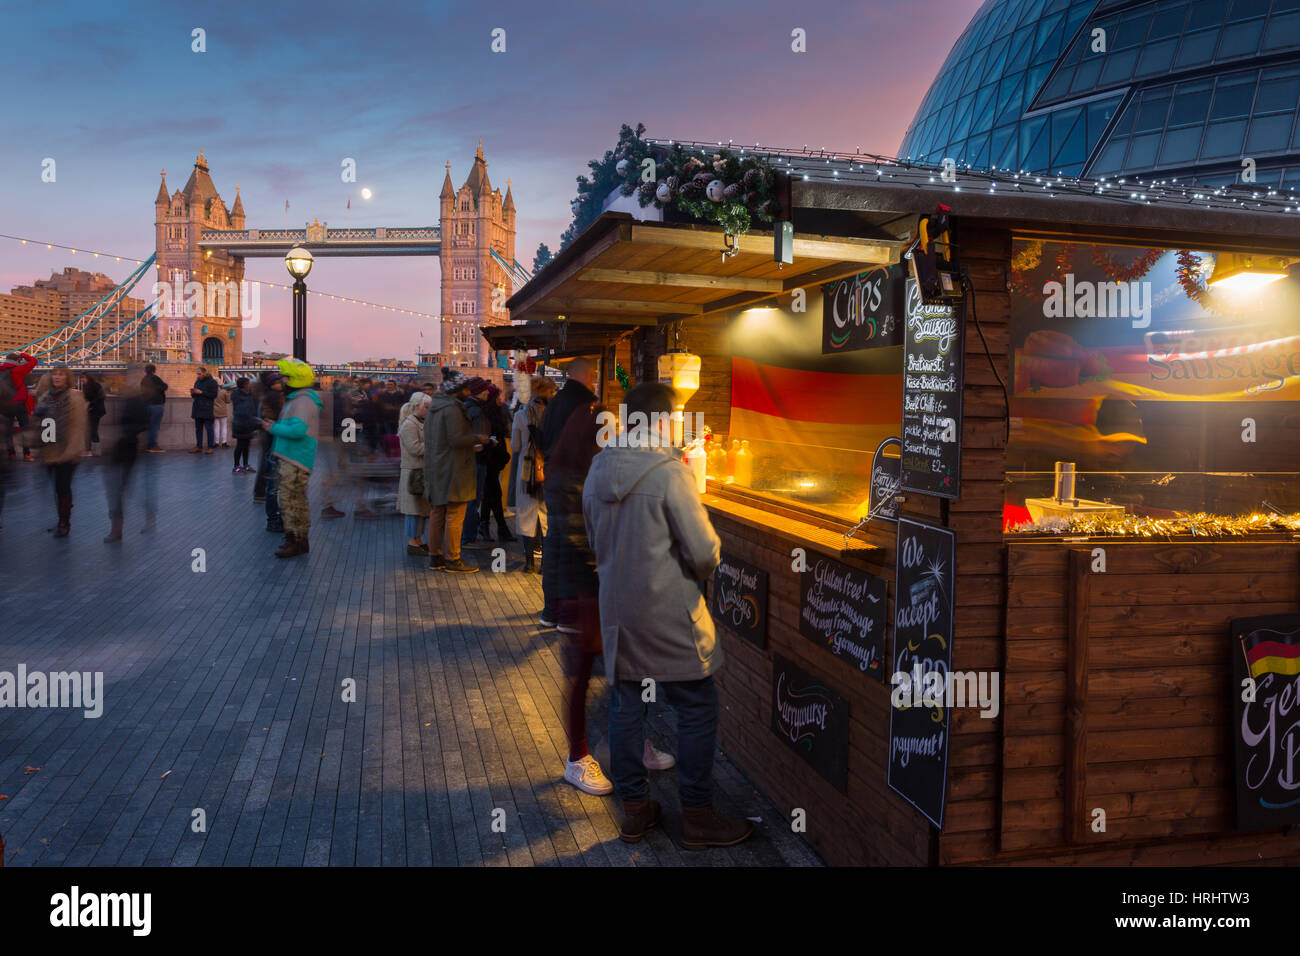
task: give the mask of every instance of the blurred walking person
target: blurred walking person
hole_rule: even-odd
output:
[[[220,389],[215,378],[211,376],[206,367],[200,366],[195,383],[191,388],[192,402],[191,416],[194,421],[196,446],[189,453],[194,454],[203,453],[212,454],[214,449],[214,405]],[[207,438],[207,449],[203,449],[203,437],[205,433]]]
[[[531,378],[531,399],[515,412],[512,424],[511,447],[518,466],[516,474],[514,507],[517,532],[521,538],[525,561],[524,572],[538,571],[536,561],[541,549],[542,536],[545,532],[545,519],[542,507],[542,487],[544,479],[544,462],[540,450],[537,446],[540,424],[548,402],[555,392],[555,385],[540,374]],[[554,620],[552,608],[544,608],[540,616]]]
[[[229,448],[230,431],[229,426],[229,417],[231,409],[231,402],[230,389],[234,387],[224,385],[219,387],[214,400],[213,411],[214,435],[215,446]]]
[[[257,434],[259,428],[258,401],[252,390],[248,377],[239,377],[236,382],[236,386],[231,395],[232,416],[231,421],[232,433],[236,443],[234,453],[232,474],[243,474],[252,473],[253,469],[249,465],[249,452],[252,438]]]
[[[57,505],[58,518],[54,533],[55,537],[67,537],[70,531],[70,516],[73,505],[72,480],[88,435],[87,405],[83,394],[72,386],[72,374],[68,366],[58,365],[42,378],[37,388],[34,417],[42,440],[40,455],[53,481]]]
[[[37,364],[37,360],[29,354],[15,351],[8,354],[4,362],[0,364],[0,375],[7,375],[12,383],[14,394],[6,408],[0,408],[0,415],[10,419],[10,431],[21,440],[24,460],[31,461],[32,457],[28,440],[30,418],[34,408],[34,398],[27,386],[27,378]],[[5,454],[9,457],[17,457],[12,444],[6,441]]]
[[[432,399],[422,391],[415,392],[399,412],[398,438],[401,450],[401,464],[397,505],[398,511],[404,515],[408,555],[429,556],[430,550],[424,538],[431,506],[424,495],[424,424]]]
[[[490,531],[482,513],[481,503],[483,498],[486,473],[486,461],[485,454],[489,443],[485,440],[483,447],[475,454],[475,495],[468,503],[463,518],[461,546],[475,543],[481,536],[484,540],[491,541]],[[467,381],[463,406],[468,417],[470,430],[475,434],[490,435],[490,429],[485,417],[486,394],[491,383],[482,377],[474,376]]]
[[[124,396],[119,423],[119,434],[110,451],[104,475],[111,529],[104,541],[109,543],[121,540],[124,522],[124,502],[138,457],[141,436],[147,434],[150,424],[149,407],[140,387]],[[153,498],[146,496],[146,527],[151,527],[155,520]]]
[[[264,420],[263,427],[273,436],[272,453],[276,459],[278,500],[285,531],[285,541],[274,554],[282,559],[309,553],[308,538],[310,526],[310,512],[307,487],[315,462],[317,442],[315,436],[323,403],[315,390],[315,374],[308,364],[296,358],[283,358],[278,363],[288,395],[277,421]]]
[[[475,455],[487,440],[487,435],[471,430],[469,414],[463,404],[469,384],[464,374],[444,366],[442,390],[432,398],[424,423],[425,495],[430,504],[430,513],[428,545],[430,553],[429,569],[458,573],[477,572],[479,568],[461,559],[462,527],[468,503],[474,498],[476,487],[476,470]]]
[[[735,845],[754,832],[749,820],[725,818],[713,808],[713,764],[718,717],[718,693],[713,679],[724,660],[701,589],[720,561],[720,541],[699,498],[691,472],[671,451],[674,390],[661,383],[644,383],[629,390],[625,399],[628,417],[644,415],[651,426],[622,434],[625,441],[605,447],[593,462],[582,495],[585,522],[598,564],[600,620],[606,676],[610,684],[610,766],[624,814],[620,837],[635,843],[660,820],[661,806],[649,798],[645,769],[649,752],[644,745],[644,681],[653,681],[663,699],[678,712],[679,793],[683,811],[682,844],[688,849]]]
[[[147,451],[157,453],[164,451],[158,444],[160,428],[165,415],[167,383],[156,374],[156,366],[148,363],[144,369],[145,373],[141,381],[142,395],[148,407],[149,417],[149,425],[147,443]]]
[[[510,425],[501,402],[501,391],[494,385],[489,385],[483,404],[483,420],[490,438],[481,455],[484,471],[480,500],[479,517],[480,522],[479,533],[484,540],[490,540],[490,521],[495,519],[497,533],[495,540],[504,543],[514,542],[515,537],[510,531],[504,515],[501,474],[511,457],[507,444]]]
[[[99,425],[106,413],[106,394],[103,385],[93,373],[87,372],[83,375],[82,393],[87,403],[89,425],[87,447],[82,453],[84,457],[90,457],[97,454],[96,446],[100,443]]]
[[[266,526],[268,532],[279,533],[284,531],[277,494],[276,460],[272,453],[273,438],[269,431],[263,431],[262,449],[254,491],[254,502],[265,502]],[[262,419],[274,421],[278,419],[284,404],[284,381],[279,371],[265,371],[260,376],[262,387],[260,415]]]

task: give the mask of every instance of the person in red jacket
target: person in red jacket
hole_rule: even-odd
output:
[[[26,431],[34,408],[35,400],[27,388],[26,381],[28,375],[36,366],[37,360],[26,353],[10,352],[0,367],[0,374],[10,374],[15,394],[12,408],[0,410],[0,415],[11,419],[14,424],[13,428],[23,435],[23,456],[25,460],[33,460],[30,450],[26,443]],[[10,445],[6,450],[10,457],[15,457],[14,449]]]

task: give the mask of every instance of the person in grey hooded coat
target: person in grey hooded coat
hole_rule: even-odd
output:
[[[625,813],[620,835],[627,842],[637,842],[660,818],[660,806],[648,798],[648,782],[642,760],[645,706],[642,697],[645,679],[653,679],[659,697],[677,710],[679,790],[683,811],[683,846],[689,849],[732,845],[746,839],[754,829],[748,821],[727,819],[713,809],[713,763],[719,703],[713,677],[724,660],[701,587],[720,563],[720,541],[699,498],[692,473],[671,448],[674,391],[667,385],[643,382],[626,394],[627,429],[595,455],[582,494],[583,513],[599,581],[600,631],[611,695],[609,740],[612,779]]]

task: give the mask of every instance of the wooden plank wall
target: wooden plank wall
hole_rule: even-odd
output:
[[[927,865],[933,856],[930,824],[885,784],[890,689],[802,636],[797,629],[800,610],[799,574],[792,570],[791,545],[767,530],[715,512],[712,517],[725,551],[769,571],[768,646],[763,650],[720,627],[718,631],[727,659],[718,677],[721,704],[720,741],[730,758],[737,762],[786,815],[784,819],[764,821],[769,827],[789,826],[794,808],[806,811],[807,839],[829,863],[836,865]],[[771,729],[772,657],[774,651],[800,665],[849,702],[850,718],[847,792],[841,793],[784,744]],[[893,578],[892,539],[889,553],[875,552],[873,561],[845,560],[880,577]]]
[[[1245,835],[1233,833],[1230,654],[1238,652],[1228,637],[1231,618],[1300,611],[1300,542],[1134,543],[1093,541],[1084,545],[1059,542],[1013,543],[1008,548],[1009,581],[1003,751],[1003,803],[997,857],[1010,860],[1029,852],[1043,862],[1190,864],[1300,861],[1300,835],[1274,831]],[[1066,770],[1070,738],[1066,705],[1072,608],[1084,612],[1074,628],[1087,642],[1082,779],[1085,825],[1066,817],[1071,802]],[[1070,571],[1071,552],[1082,552],[1084,601],[1069,596],[1080,585]],[[1092,573],[1092,547],[1105,549],[1106,572]],[[1090,825],[1094,808],[1106,810],[1106,832],[1094,832]],[[1066,849],[1071,829],[1079,842]]]
[[[705,423],[719,440],[724,440],[730,429],[731,358],[726,346],[726,314],[719,314],[690,320],[683,325],[682,344],[686,349],[701,356],[700,390],[687,402],[686,413],[701,412]],[[666,349],[664,332],[660,329],[642,328],[632,334],[620,356],[626,355],[625,365],[634,383],[645,381],[657,381],[657,358]]]

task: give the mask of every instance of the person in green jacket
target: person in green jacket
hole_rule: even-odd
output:
[[[296,358],[283,358],[277,362],[289,393],[278,420],[263,419],[262,425],[272,436],[272,454],[276,459],[279,505],[285,529],[285,541],[274,554],[282,559],[309,553],[308,539],[310,516],[307,487],[315,462],[317,443],[315,436],[323,403],[314,389],[315,375],[310,365]]]

